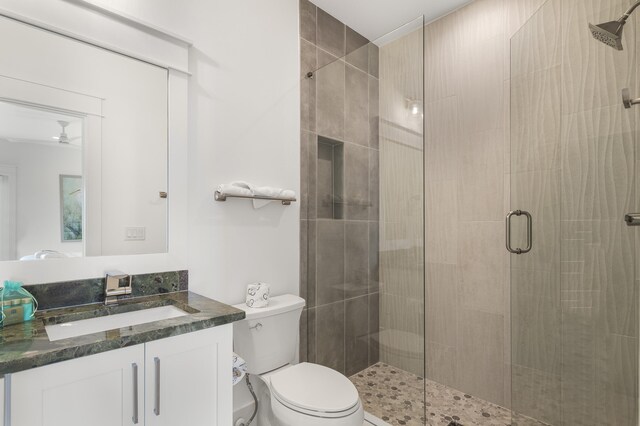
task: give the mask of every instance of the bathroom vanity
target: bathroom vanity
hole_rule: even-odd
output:
[[[4,376],[0,389],[4,393],[0,410],[5,409],[3,426],[47,426],[182,425],[229,425],[232,420],[232,391],[231,370],[232,348],[232,322],[245,318],[243,311],[187,291],[136,298],[113,306],[92,305],[47,311],[38,314],[34,321],[0,330],[0,341],[3,349],[0,353],[0,374]],[[111,327],[114,320],[142,321],[138,317],[156,311],[162,316],[155,321],[95,332],[96,328]]]

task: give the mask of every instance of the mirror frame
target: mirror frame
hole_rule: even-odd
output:
[[[17,21],[103,49],[168,69],[168,161],[167,252],[155,254],[102,256],[31,261],[0,261],[0,280],[18,280],[28,284],[34,284],[102,277],[106,270],[117,268],[129,274],[139,274],[187,269],[187,240],[188,228],[187,193],[188,85],[190,75],[188,71],[190,40],[145,23],[129,16],[85,0],[70,0],[36,8],[26,2],[16,2],[10,10],[0,8],[0,15]]]

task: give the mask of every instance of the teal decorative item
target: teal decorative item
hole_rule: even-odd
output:
[[[5,281],[3,285],[0,289],[0,326],[6,326],[31,320],[37,311],[38,302],[28,291],[23,288],[23,283],[12,281]]]

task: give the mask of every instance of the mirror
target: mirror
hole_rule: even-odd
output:
[[[71,257],[163,253],[167,251],[168,75],[167,69],[4,17],[0,17],[0,38],[17,42],[0,44],[0,261],[31,260]]]
[[[69,256],[82,256],[84,200],[82,180],[82,132],[83,122],[80,117],[8,102],[0,102],[0,204],[2,208],[0,218],[3,228],[1,233],[0,256],[1,260],[31,259],[54,256],[58,253],[65,253]]]

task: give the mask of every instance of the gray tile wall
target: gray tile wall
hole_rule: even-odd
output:
[[[379,328],[378,241],[378,106],[378,48],[370,45],[368,40],[307,0],[300,0],[301,98],[301,153],[301,269],[300,290],[307,303],[301,323],[301,359],[328,366],[348,375],[361,371],[379,360],[377,337]],[[309,71],[315,72],[312,79],[304,78]]]

